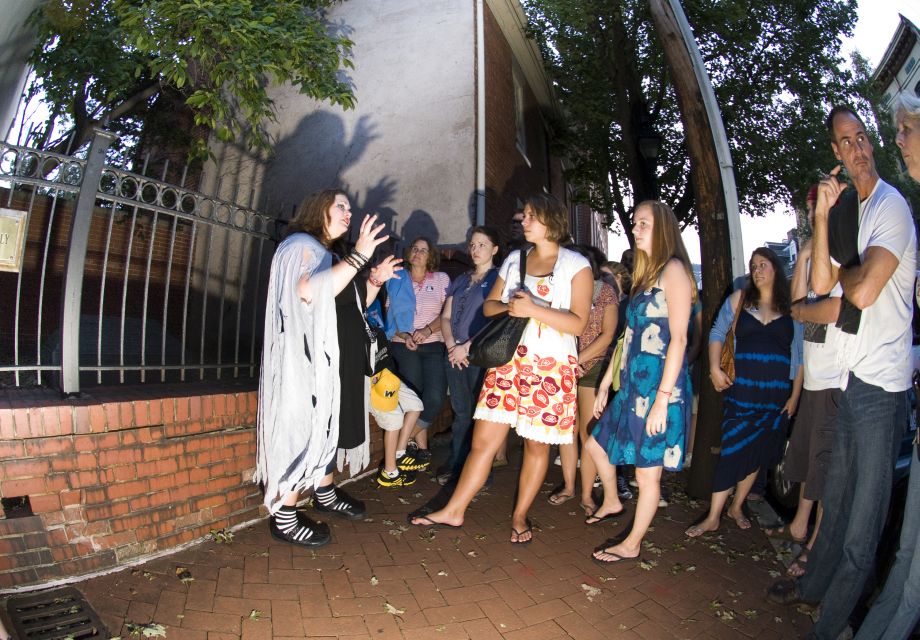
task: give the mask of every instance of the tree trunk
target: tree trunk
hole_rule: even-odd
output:
[[[703,289],[702,293],[703,311],[702,324],[707,333],[731,284],[731,253],[723,185],[711,126],[703,100],[702,93],[695,76],[690,55],[668,0],[649,0],[652,19],[661,40],[678,102],[691,164],[691,181],[698,219],[701,244]],[[693,459],[687,490],[690,495],[701,498],[711,496],[712,476],[717,462],[721,436],[721,398],[709,379],[708,349],[703,348],[700,365],[704,371],[699,407]]]

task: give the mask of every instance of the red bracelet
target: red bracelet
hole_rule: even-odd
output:
[[[661,394],[666,396],[670,398],[671,397],[673,392],[666,392],[659,388],[657,391]]]
[[[374,276],[370,275],[368,277],[368,281],[374,286],[379,288],[383,287],[384,283],[384,282],[377,280]]]

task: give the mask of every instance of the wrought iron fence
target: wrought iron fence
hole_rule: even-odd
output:
[[[267,271],[274,248],[275,220],[246,206],[186,187],[187,172],[183,169],[177,185],[166,181],[170,163],[162,164],[160,178],[148,177],[146,165],[139,174],[105,164],[106,151],[114,137],[98,130],[84,159],[0,143],[0,208],[26,211],[28,235],[20,272],[0,273],[0,286],[7,303],[0,306],[0,384],[8,386],[56,385],[65,393],[77,393],[82,385],[256,377]]]

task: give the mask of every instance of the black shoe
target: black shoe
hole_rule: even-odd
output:
[[[396,462],[398,468],[402,471],[423,471],[427,469],[430,464],[431,458],[431,452],[426,449],[420,449],[416,443],[410,442],[404,454],[398,457]]]
[[[795,580],[784,579],[776,582],[768,589],[766,599],[771,602],[778,604],[796,606],[801,606],[807,608],[816,608],[819,604],[802,599],[797,590],[797,585]]]
[[[394,487],[409,486],[415,483],[417,478],[415,473],[410,471],[404,471],[398,468],[396,477],[390,477],[381,466],[375,479],[376,483],[380,486],[389,488]]]
[[[277,539],[297,545],[313,548],[321,547],[331,542],[331,534],[327,525],[315,522],[298,512],[297,516],[298,524],[286,532],[279,529],[276,524],[274,516],[270,516],[269,521],[271,536]]]
[[[616,480],[617,484],[617,489],[618,495],[621,500],[631,500],[634,496],[633,492],[630,487],[628,482],[625,477],[621,476],[617,476]]]
[[[343,490],[338,487],[333,487],[336,499],[330,506],[323,505],[315,495],[313,501],[314,509],[320,512],[334,515],[351,520],[359,520],[364,518],[366,511],[366,506],[363,502],[352,497]]]

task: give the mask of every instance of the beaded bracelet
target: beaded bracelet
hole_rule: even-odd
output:
[[[372,275],[368,275],[368,281],[374,286],[380,288],[384,286],[384,282],[377,279]]]

